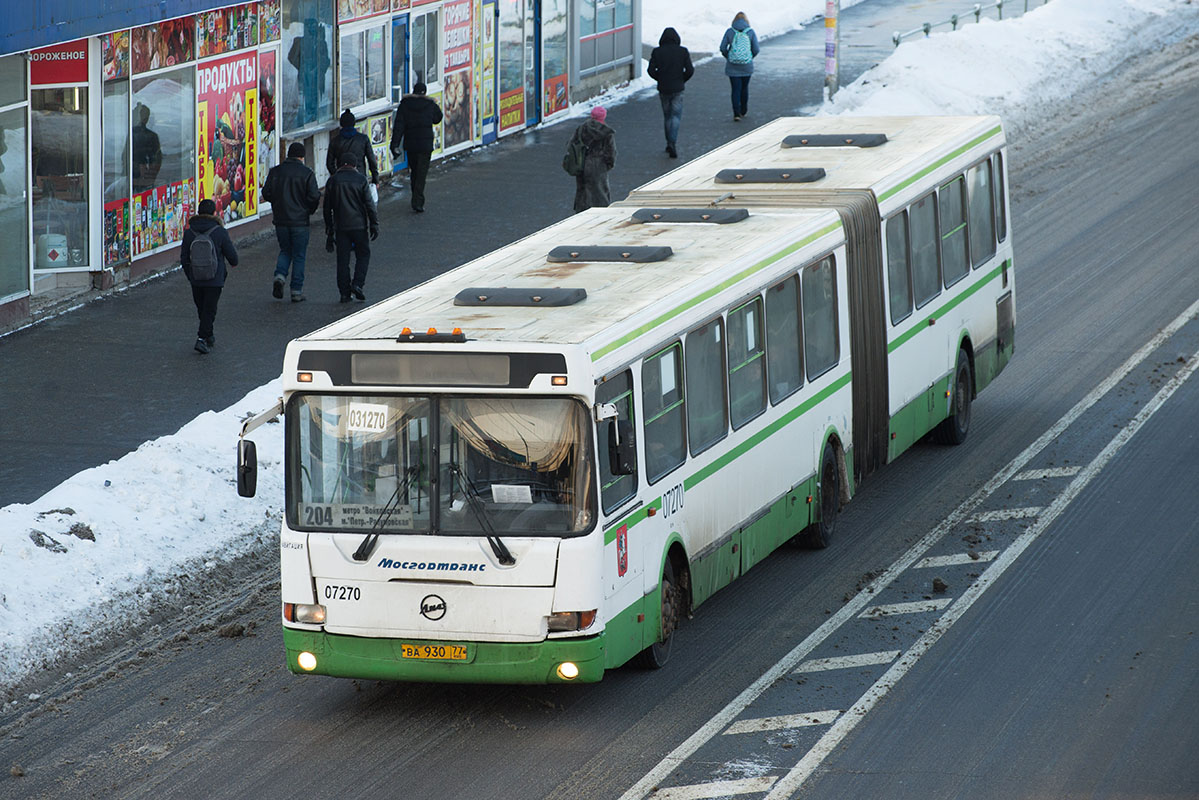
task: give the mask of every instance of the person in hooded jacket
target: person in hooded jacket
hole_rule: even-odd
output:
[[[688,48],[682,47],[679,35],[673,27],[666,27],[661,35],[659,45],[652,51],[646,74],[657,82],[663,115],[667,154],[672,158],[677,158],[677,138],[682,115],[684,85],[695,74]]]
[[[731,97],[734,121],[739,121],[747,115],[750,79],[754,71],[753,60],[760,52],[758,38],[750,26],[745,12],[738,12],[723,37],[719,49],[726,60],[725,73],[729,78],[731,87]]]
[[[435,140],[433,126],[441,122],[443,118],[443,112],[436,102],[426,96],[427,86],[419,81],[413,88],[413,93],[404,95],[397,109],[393,125],[393,132],[390,146],[393,157],[398,158],[402,146],[407,158],[411,183],[411,206],[414,212],[420,213],[424,211],[426,181]]]
[[[355,168],[352,153],[342,153],[338,170],[329,178],[325,187],[323,213],[326,229],[326,252],[336,252],[337,282],[340,293],[340,302],[346,303],[353,299],[365,302],[364,287],[371,256],[370,242],[378,238],[379,224],[376,204],[370,193],[366,177]],[[355,265],[352,277],[349,266],[351,252],[354,256]]]
[[[353,156],[353,166],[365,176],[368,165],[372,184],[378,184],[378,166],[369,137],[355,129],[356,116],[347,108],[340,117],[340,128],[332,133],[327,151],[326,166],[330,175],[336,172],[341,163],[341,156],[348,153]]]
[[[227,273],[226,264],[235,267],[238,263],[238,252],[216,214],[216,207],[213,199],[203,199],[198,206],[198,213],[190,218],[183,236],[180,258],[184,273],[191,285],[193,300],[197,310],[199,325],[194,349],[201,354],[208,354],[215,345],[215,340],[213,328],[218,304]],[[193,278],[191,266],[191,246],[197,233],[206,233],[212,241],[215,251],[217,266],[215,277],[209,280],[198,281]]]
[[[576,192],[573,208],[576,213],[592,207],[607,207],[610,203],[610,192],[608,173],[615,165],[616,151],[613,129],[605,124],[607,110],[602,106],[595,106],[590,113],[590,117],[575,130],[571,140],[580,140],[587,152],[581,173],[576,176]]]

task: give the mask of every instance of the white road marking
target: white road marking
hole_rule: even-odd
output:
[[[1195,352],[1185,365],[1137,414],[1074,479],[1048,507],[1032,527],[1020,534],[1002,554],[916,642],[821,738],[813,748],[776,784],[764,800],[788,800],[817,767],[844,739],[881,698],[885,696],[912,667],[967,611],[972,605],[1066,509],[1081,492],[1199,367],[1199,352]]]
[[[724,735],[731,735],[745,733],[833,724],[840,713],[837,709],[821,711],[761,718],[736,721],[724,731]]]
[[[952,512],[938,525],[915,544],[874,581],[869,584],[695,732],[668,754],[641,779],[624,793],[618,800],[642,800],[677,767],[717,735],[753,701],[847,622],[854,618],[878,592],[890,584],[982,503],[1052,443],[1082,415],[1102,399],[1160,346],[1199,313],[1198,299],[1102,381],[1054,424]]]
[[[778,776],[762,776],[754,778],[720,781],[708,783],[657,789],[651,796],[652,800],[701,800],[705,798],[716,798],[734,795],[752,794],[769,790],[776,780]]]
[[[973,558],[969,552],[943,556],[931,556],[923,559],[914,564],[912,568],[932,568],[974,564],[991,561],[998,555],[999,551],[995,550],[976,552]]]
[[[859,615],[860,618],[871,618],[928,612],[942,609],[953,602],[953,598],[939,598],[934,600],[926,600],[877,605],[871,607]]]
[[[1022,507],[1020,508],[1004,509],[980,512],[972,517],[971,519],[978,522],[999,521],[1035,517],[1042,513],[1043,507]]]
[[[895,650],[807,660],[798,666],[795,672],[808,672],[832,670],[890,663],[898,657],[901,651]]]
[[[1029,470],[1013,476],[1012,480],[1022,481],[1025,480],[1034,480],[1057,477],[1071,477],[1075,475],[1080,471],[1081,467],[1070,467],[1052,468]]]

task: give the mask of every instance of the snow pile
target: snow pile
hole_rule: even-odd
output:
[[[695,54],[716,52],[723,36],[738,11],[745,11],[748,20],[761,40],[804,27],[804,23],[824,16],[825,0],[793,0],[775,3],[758,0],[746,0],[733,4],[706,1],[681,4],[666,2],[647,2],[642,5],[642,42],[650,46],[656,46],[664,27],[673,27],[679,32],[682,44]],[[842,9],[855,5],[861,0],[842,0]]]

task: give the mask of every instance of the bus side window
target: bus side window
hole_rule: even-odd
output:
[[[642,366],[642,380],[645,458],[648,482],[653,483],[682,464],[686,457],[686,440],[684,398],[682,375],[681,345],[676,342],[664,350],[645,359]]]
[[[962,176],[958,176],[938,190],[943,271],[945,288],[949,287],[966,275],[970,269],[968,233],[965,207],[965,184]]]
[[[687,334],[685,342],[685,359],[688,437],[692,455],[697,455],[727,436],[728,420],[725,386],[725,363],[722,319],[717,318]]]
[[[1007,237],[1007,219],[1006,196],[1003,167],[1003,153],[996,153],[994,157],[994,171],[992,184],[995,192],[995,209],[997,224],[997,242],[1004,242]]]
[[[839,359],[839,349],[837,315],[837,293],[834,257],[828,256],[820,261],[804,268],[801,274],[801,289],[806,366],[808,379],[813,380],[836,365]]]
[[[606,420],[597,423],[597,441],[599,449],[601,494],[602,506],[605,514],[610,513],[635,495],[637,487],[637,475],[614,475],[609,459],[611,424]],[[634,413],[631,372],[627,370],[609,378],[596,388],[596,402],[614,404],[617,410],[617,422],[630,422],[630,429],[635,430],[632,424]]]
[[[886,221],[886,243],[890,316],[893,324],[897,324],[911,314],[913,308],[911,278],[909,267],[909,242],[907,220],[907,211],[903,210]]]
[[[756,298],[728,313],[729,330],[728,343],[729,362],[728,372],[731,423],[736,430],[765,410],[765,352],[762,328],[762,303],[760,298]]]
[[[995,253],[994,212],[990,161],[984,161],[967,171],[970,245],[971,259],[976,269]]]
[[[766,291],[767,371],[771,403],[776,405],[803,385],[803,371],[801,351],[802,341],[799,316],[799,282],[796,274]]]
[[[909,213],[909,227],[914,295],[917,308],[923,306],[940,293],[941,289],[937,224],[934,193],[930,193],[911,205]]]

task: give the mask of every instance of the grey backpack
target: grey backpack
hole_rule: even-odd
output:
[[[192,281],[208,281],[216,278],[218,270],[216,247],[210,235],[213,228],[205,232],[200,232],[193,229],[194,237],[189,250]]]

